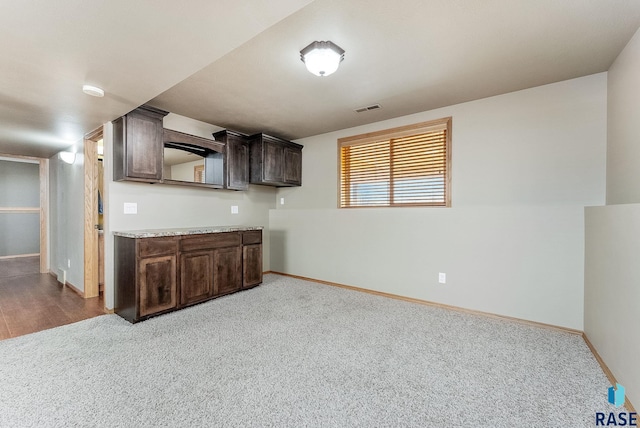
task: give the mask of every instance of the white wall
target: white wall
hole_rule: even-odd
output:
[[[70,165],[62,161],[57,154],[50,158],[49,168],[50,220],[49,226],[50,232],[50,270],[58,276],[62,270],[66,271],[66,280],[80,291],[84,291],[84,168],[83,141],[81,140],[65,151],[76,151],[76,158],[74,163]]]
[[[216,190],[173,185],[153,185],[144,183],[116,182],[112,180],[112,163],[111,156],[105,159],[105,209],[108,213],[105,224],[105,306],[113,309],[113,231],[121,231],[155,228],[194,227],[206,226],[229,225],[264,226],[263,269],[269,271],[269,210],[275,207],[275,188],[251,185],[249,191],[244,192],[240,191]],[[174,114],[169,114],[164,120],[164,127],[206,138],[212,139],[212,133],[222,129],[215,126]],[[111,153],[112,145],[112,129],[109,123],[105,132],[105,153]],[[137,202],[138,214],[132,215],[123,213],[124,202]],[[239,214],[231,214],[231,205],[239,206]]]
[[[640,365],[637,360],[640,350],[640,319],[638,305],[640,301],[640,270],[638,261],[640,257],[640,204],[625,204],[586,208],[585,301],[585,320],[584,331],[619,383],[625,386],[627,395],[632,403],[637,406],[640,402]]]
[[[204,161],[201,159],[193,161],[164,167],[170,169],[170,174],[169,176],[172,180],[187,181],[187,182],[194,181],[194,170],[195,166],[204,166]]]
[[[285,197],[285,204],[271,212],[271,270],[278,271],[578,329],[583,328],[583,255],[584,241],[583,206],[602,204],[605,198],[606,73],[594,75],[299,140],[303,146],[303,188],[278,189],[277,198]],[[452,143],[452,208],[337,209],[337,138],[440,118],[453,116]],[[437,272],[447,272],[448,285],[437,285]]]
[[[585,333],[619,382],[626,387],[628,398],[637,407],[640,402],[640,365],[637,360],[640,350],[640,313],[638,304],[640,300],[640,213],[640,159],[640,74],[640,29],[614,62],[608,74],[607,204],[622,204],[586,208],[585,283]]]
[[[607,157],[607,204],[632,203],[640,203],[640,125],[640,114],[638,108],[640,104],[640,31],[638,31],[611,66],[608,73],[608,134]]]

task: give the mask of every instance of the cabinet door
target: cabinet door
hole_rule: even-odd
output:
[[[170,255],[168,256],[156,257],[140,259],[139,266],[139,316],[142,317],[166,310],[175,308],[177,304],[176,255]]]
[[[230,135],[227,139],[227,144],[226,148],[227,152],[227,188],[234,190],[247,190],[249,181],[249,146],[246,141],[242,141]]]
[[[230,293],[239,290],[242,285],[242,248],[238,246],[236,247],[223,248],[214,250],[214,294],[220,295]]]
[[[185,305],[204,300],[210,297],[213,292],[213,252],[210,251],[202,252],[181,253],[180,260],[180,283],[181,287],[180,298],[180,304]]]
[[[153,181],[160,181],[162,177],[163,129],[162,119],[154,116],[149,116],[134,111],[126,115],[126,177],[131,178],[147,179]]]
[[[288,147],[284,147],[284,183],[301,186],[302,154],[301,150]]]
[[[255,244],[253,245],[245,245],[243,248],[243,288],[251,287],[262,283],[262,244]]]
[[[263,180],[269,182],[282,182],[284,175],[284,147],[279,143],[270,141],[265,139],[263,142]]]

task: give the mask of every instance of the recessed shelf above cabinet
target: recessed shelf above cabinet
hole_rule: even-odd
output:
[[[204,185],[208,187],[223,188],[224,180],[225,158],[224,160],[225,147],[223,143],[164,128],[163,137],[163,184]]]

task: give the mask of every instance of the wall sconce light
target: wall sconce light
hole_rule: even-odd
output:
[[[308,71],[317,76],[327,76],[335,72],[338,68],[340,63],[344,58],[344,50],[330,41],[315,41],[300,51],[301,59],[305,64]]]
[[[59,158],[64,162],[68,164],[74,164],[76,157],[76,153],[67,151],[64,151],[59,153]]]

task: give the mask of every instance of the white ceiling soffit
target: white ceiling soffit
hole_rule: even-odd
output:
[[[640,0],[501,0],[479,1],[447,0],[317,0],[154,99],[151,104],[188,117],[247,133],[263,131],[287,138],[298,138],[573,78],[606,71],[640,25]],[[337,72],[327,77],[317,77],[308,72],[299,58],[299,51],[314,40],[330,40],[347,51]],[[376,103],[382,104],[383,109],[357,114],[353,109]]]
[[[229,52],[288,15],[308,4],[312,0],[242,0],[191,0],[187,1],[151,0],[120,0],[98,1],[74,0],[35,0],[31,1],[2,1],[0,9],[0,153],[6,153],[48,157],[78,140],[86,133],[144,103]],[[81,92],[84,83],[98,86],[106,91],[105,98],[93,98]]]

